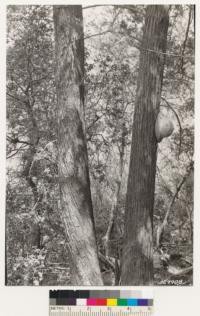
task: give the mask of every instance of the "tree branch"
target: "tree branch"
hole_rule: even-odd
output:
[[[184,57],[186,47],[186,45],[188,38],[189,30],[191,22],[192,12],[192,7],[190,7],[189,13],[187,26],[186,30],[185,37],[182,47],[182,54],[181,65],[181,69],[183,75]]]
[[[8,92],[6,92],[7,96],[8,96],[12,98],[20,103],[22,103],[24,106],[26,103],[26,101],[24,101],[17,97],[13,95]]]
[[[100,7],[105,6],[103,7],[108,6],[113,6],[111,5],[89,5],[91,6],[82,7],[83,10],[93,8]]]
[[[181,269],[179,269],[175,268],[177,267],[169,266],[167,270],[168,270],[168,272],[174,276],[179,276],[189,273],[193,270],[193,266]]]
[[[109,30],[108,30],[98,33],[94,33],[96,34],[89,35],[85,37],[84,36],[84,40],[94,37],[106,34],[106,33],[110,33],[113,31]]]
[[[26,147],[22,145],[22,146],[19,147],[21,148],[16,149],[14,153],[7,156],[6,155],[6,159],[8,159],[14,157],[21,149],[22,151],[22,148]]]
[[[19,140],[18,137],[14,138],[12,138],[8,136],[7,135],[7,140],[13,144],[15,144],[19,143],[24,144],[30,146],[34,145],[26,141]]]
[[[110,261],[108,257],[105,257],[102,253],[98,252],[99,259],[106,265],[110,268],[115,272],[115,265]]]

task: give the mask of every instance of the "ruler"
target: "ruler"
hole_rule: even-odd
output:
[[[132,307],[128,306],[120,306],[122,307],[116,306],[109,307],[107,306],[91,306],[93,307],[87,306],[60,306],[56,305],[52,306],[50,304],[49,309],[49,316],[152,316],[153,314],[153,307],[151,306],[136,306]]]

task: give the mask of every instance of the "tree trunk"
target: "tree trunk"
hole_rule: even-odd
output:
[[[193,170],[193,160],[189,165],[184,176],[182,178],[176,189],[176,191],[172,197],[171,201],[168,207],[162,223],[158,226],[156,237],[156,247],[158,248],[161,246],[163,234],[167,225],[168,221],[168,219],[173,209],[174,204],[179,195],[180,192],[183,186],[187,180]],[[187,207],[186,210],[187,212]]]
[[[122,272],[121,281],[122,285],[149,285],[153,283],[153,212],[155,183],[157,144],[155,134],[155,122],[159,109],[160,103],[165,54],[167,37],[168,23],[168,6],[152,5],[147,7],[144,31],[141,49],[136,101],[132,134],[132,141],[126,203],[125,222],[125,231],[123,252],[122,259]]]
[[[84,54],[82,6],[70,6],[54,6],[55,45],[56,53],[56,85],[58,108],[57,114],[58,120],[58,165],[60,193],[61,213],[67,239],[69,251],[71,259],[71,283],[74,285],[103,285],[99,264],[95,235],[89,176],[87,149],[85,136],[84,119]]]
[[[116,228],[118,239],[120,235],[119,233],[119,229],[117,223],[117,217],[118,207],[120,196],[121,185],[122,181],[124,164],[125,146],[126,129],[125,122],[123,122],[121,134],[121,140],[119,146],[118,145],[120,158],[119,161],[119,176],[116,182],[116,192],[114,196],[113,203],[110,212],[109,216],[109,220],[107,230],[105,235],[102,239],[104,244],[106,257],[110,256],[109,255],[110,249],[110,242],[111,234],[115,226],[115,230]]]

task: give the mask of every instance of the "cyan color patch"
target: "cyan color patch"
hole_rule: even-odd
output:
[[[127,299],[127,305],[130,306],[138,306],[138,300],[136,299]]]

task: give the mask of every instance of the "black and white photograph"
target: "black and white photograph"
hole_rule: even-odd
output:
[[[66,3],[61,5],[8,5],[6,9],[7,18],[6,67],[6,197],[5,224],[5,286],[193,286],[193,244],[194,148],[195,22],[195,4],[128,5],[123,4],[107,5],[70,5]]]

